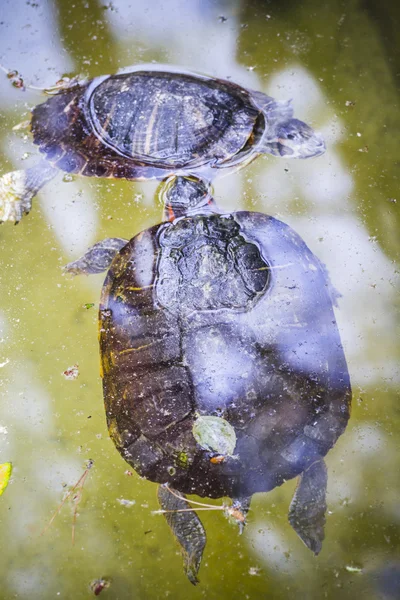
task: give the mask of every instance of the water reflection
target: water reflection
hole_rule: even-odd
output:
[[[369,331],[385,340],[384,347],[395,345],[391,319],[387,320],[387,306],[394,302],[398,281],[398,273],[376,242],[356,217],[351,196],[355,187],[354,179],[337,152],[337,144],[343,141],[343,126],[337,120],[322,126],[322,130],[327,132],[328,152],[318,160],[318,169],[307,163],[300,166],[293,163],[281,166],[270,162],[257,180],[257,190],[262,198],[261,206],[266,210],[270,210],[272,205],[279,215],[299,231],[326,265],[332,280],[342,297],[339,303],[340,309],[337,314],[352,367],[353,380],[361,385],[375,381],[382,377],[398,380],[398,371],[396,361],[390,360],[365,334],[367,322]],[[323,95],[318,89],[317,83],[304,68],[294,67],[276,74],[271,83],[272,93],[307,98],[306,106],[317,115],[323,111]],[[360,309],[359,302],[360,297],[369,298]],[[340,213],[332,218],[332,211]],[[329,128],[333,128],[333,134],[329,135]],[[288,206],[287,198],[293,199]],[[305,119],[310,114],[305,110]],[[305,212],[307,216],[296,215]]]
[[[113,260],[104,285],[100,309],[100,342],[105,403],[109,432],[122,456],[144,477],[182,492],[215,498],[228,495],[238,502],[240,514],[247,512],[252,493],[268,491],[301,473],[301,481],[290,507],[289,522],[312,552],[319,553],[324,535],[326,478],[325,456],[347,424],[351,394],[347,368],[333,314],[331,294],[335,295],[323,266],[292,230],[281,222],[259,213],[245,211],[221,216],[204,183],[179,176],[170,182],[164,193],[167,214],[172,222],[153,227],[129,241],[112,238],[96,244],[79,260],[66,267],[71,273],[97,273]],[[189,558],[185,571],[194,584],[205,541],[205,533],[195,515],[170,511],[189,507],[185,502],[176,503],[174,492],[165,491],[159,496],[172,528]]]
[[[394,562],[390,564],[382,566],[374,572],[371,578],[374,582],[376,589],[379,594],[382,594],[385,599],[392,599],[394,600],[400,596],[400,566],[398,562]]]
[[[12,1],[5,0],[1,3],[0,12],[2,23],[2,37],[0,49],[0,62],[23,73],[30,83],[42,86],[53,85],[58,78],[58,74],[74,70],[74,63],[64,50],[57,32],[57,11],[54,2],[47,0],[38,4],[21,0]],[[11,88],[3,82],[0,86],[0,100],[4,109],[11,110],[17,102],[23,107],[26,102],[30,104],[33,100],[27,98],[18,90]]]
[[[228,76],[242,85],[257,88],[257,78],[253,73],[237,62],[236,55],[237,40],[240,33],[240,24],[237,15],[241,2],[210,1],[203,2],[197,1],[188,3],[183,0],[171,0],[167,3],[157,0],[152,7],[152,15],[157,15],[157,19],[152,19],[148,11],[144,10],[140,3],[121,2],[114,5],[116,10],[107,11],[107,18],[111,29],[119,41],[120,51],[126,65],[145,62],[150,48],[153,55],[157,57],[155,62],[165,62],[179,64],[204,73],[224,78]],[[132,46],[133,37],[136,43]]]

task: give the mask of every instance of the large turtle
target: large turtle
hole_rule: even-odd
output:
[[[89,176],[137,180],[168,177],[171,173],[200,174],[211,180],[218,169],[229,169],[248,162],[262,153],[301,158],[316,156],[325,151],[324,141],[308,125],[294,118],[290,103],[280,103],[260,92],[248,90],[232,82],[188,73],[159,70],[139,70],[101,77],[64,89],[33,109],[31,123],[33,139],[47,160],[25,171],[13,171],[0,178],[0,221],[18,221],[30,210],[32,198],[42,186],[56,175],[58,170]]]
[[[109,432],[122,456],[141,476],[169,487],[160,487],[159,500],[167,512],[189,507],[182,494],[196,494],[208,498],[230,497],[241,515],[245,515],[254,492],[266,492],[300,474],[300,482],[288,512],[290,523],[307,546],[317,555],[324,536],[327,474],[323,458],[345,428],[349,417],[351,394],[349,376],[332,305],[332,290],[325,268],[291,227],[265,214],[244,211],[220,214],[205,184],[190,178],[176,177],[165,186],[166,212],[170,220],[148,229],[130,240],[110,239],[96,244],[79,260],[66,266],[71,273],[93,273],[106,269],[111,262],[103,288],[100,309],[100,345],[105,404]],[[187,511],[165,513],[184,550],[187,575],[195,583],[206,536],[197,515]]]

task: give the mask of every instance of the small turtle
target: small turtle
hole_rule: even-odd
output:
[[[131,240],[113,239],[98,243],[81,259],[66,266],[69,273],[96,273],[110,265],[102,292],[100,308],[100,345],[106,414],[109,432],[122,456],[141,476],[169,487],[160,487],[159,499],[172,528],[184,550],[187,576],[195,584],[206,535],[197,515],[189,510],[183,493],[212,498],[229,497],[235,501],[230,509],[242,524],[253,493],[269,491],[297,475],[301,479],[289,509],[289,521],[302,540],[317,555],[324,537],[327,474],[323,458],[346,427],[350,412],[351,390],[347,367],[332,306],[332,289],[324,267],[290,226],[265,214],[243,211],[220,214],[206,185],[191,178],[177,177],[168,182],[165,191],[165,213],[169,220],[140,233]]]
[[[192,174],[200,173],[210,181],[219,169],[229,169],[248,162],[262,153],[291,157],[306,158],[319,155],[325,151],[324,141],[308,125],[294,118],[290,103],[281,103],[262,93],[245,89],[233,82],[187,73],[178,72],[134,70],[130,72],[101,77],[79,84],[75,81],[33,109],[31,121],[33,140],[47,160],[25,171],[14,171],[0,177],[0,220],[17,222],[30,210],[32,199],[41,187],[56,175],[59,170],[88,176],[142,180],[153,178],[164,179],[173,173]]]

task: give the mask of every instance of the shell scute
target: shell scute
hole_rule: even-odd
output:
[[[243,147],[250,136],[259,112],[250,101],[247,92],[235,86],[228,88],[216,80],[206,80],[194,76],[181,74],[136,72],[129,74],[113,76],[103,81],[93,90],[89,99],[88,116],[98,136],[117,152],[129,158],[138,159],[173,167],[214,159],[227,159]]]
[[[143,476],[162,483],[168,482],[184,493],[196,493],[213,497],[243,495],[269,490],[304,471],[314,461],[325,455],[345,428],[349,415],[351,392],[347,368],[326,283],[326,274],[318,260],[297,234],[282,222],[258,213],[238,212],[230,215],[212,214],[192,214],[155,227],[138,236],[125,246],[111,268],[103,296],[104,307],[112,307],[111,319],[105,327],[114,333],[103,337],[102,354],[113,355],[113,362],[104,379],[106,405],[127,429],[128,416],[143,435],[128,448],[132,455],[123,454]],[[225,419],[234,429],[237,442],[234,452],[240,458],[221,461],[217,469],[210,459],[210,443],[199,447],[193,434],[193,425],[198,415]],[[137,287],[138,273],[152,291],[138,299],[131,287]],[[134,343],[149,346],[139,352],[120,353]],[[186,456],[184,469],[178,458],[182,453]],[[122,301],[116,302],[117,295],[122,293]]]
[[[185,368],[178,366],[154,368],[148,372],[140,372],[139,376],[131,379],[125,383],[123,405],[125,411],[129,412],[133,420],[139,427],[143,435],[151,439],[155,438],[173,424],[182,420],[190,414],[192,410],[190,382]]]
[[[158,273],[155,284],[155,295],[160,304],[172,312],[180,311],[211,310],[222,308],[248,310],[257,299],[258,293],[264,291],[269,281],[268,263],[262,258],[256,245],[245,240],[240,234],[238,225],[232,218],[218,215],[207,217],[197,215],[182,220],[166,227],[160,239],[161,249],[158,265]]]

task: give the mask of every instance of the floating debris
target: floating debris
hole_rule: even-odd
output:
[[[85,471],[76,483],[65,496],[64,498],[52,516],[47,526],[42,531],[41,535],[45,534],[52,524],[54,520],[61,510],[66,501],[70,498],[74,504],[73,520],[72,527],[72,545],[74,545],[75,537],[75,531],[76,521],[78,513],[78,506],[81,500],[82,496],[83,489],[85,482],[90,470],[95,462],[91,459],[89,459],[86,464]]]
[[[104,5],[103,4],[102,9],[105,10],[109,10],[113,12],[118,12],[118,11],[114,5],[110,2],[108,3],[110,4]]]
[[[210,458],[210,462],[213,464],[220,464],[224,462],[225,462],[226,458],[224,455],[216,455]]]
[[[348,565],[345,567],[346,571],[347,571],[351,573],[362,573],[363,569],[362,568],[349,565]]]
[[[44,88],[28,84],[25,83],[20,73],[16,70],[7,69],[7,68],[0,64],[0,70],[2,70],[13,86],[24,91],[27,89],[43,92],[47,95],[52,95],[56,94],[60,91],[66,89],[79,85],[81,79],[79,75],[71,78],[64,76],[57,81],[54,86]]]
[[[92,581],[89,586],[91,591],[93,592],[95,596],[98,596],[104,589],[108,589],[109,588],[111,584],[111,580],[102,578],[100,578]]]
[[[25,87],[24,82],[21,75],[15,70],[11,70],[13,71],[8,71],[6,76],[10,81],[13,86],[14,87],[20,89],[24,91]]]
[[[12,470],[12,463],[8,462],[6,463],[0,464],[0,496],[1,496],[7,487],[11,476]]]
[[[84,308],[88,310],[96,305],[93,303],[85,303],[83,306]]]
[[[349,107],[354,107],[356,103],[356,102],[351,100],[347,100],[345,103],[346,106]]]
[[[25,120],[12,127],[12,131],[16,131],[28,129],[30,128],[31,122],[30,120]]]
[[[67,380],[76,380],[79,375],[79,369],[77,364],[76,364],[71,367],[69,367],[62,373]]]
[[[48,96],[52,96],[58,94],[62,90],[69,89],[79,85],[82,80],[81,76],[76,76],[71,78],[64,76],[58,80],[55,85],[45,88],[33,88],[35,89],[39,89]],[[27,86],[31,88],[34,86]]]
[[[117,502],[123,506],[127,507],[131,507],[135,505],[136,503],[136,501],[134,500],[130,500],[121,498],[117,498]]]
[[[193,425],[193,435],[197,442],[203,449],[225,456],[232,456],[236,444],[236,434],[234,428],[224,419],[220,417],[208,416],[199,416],[195,421]]]
[[[190,505],[196,505],[196,507],[172,510],[168,510],[160,509],[152,512],[152,514],[165,514],[173,512],[190,512],[202,510],[216,510],[223,511],[225,516],[232,519],[241,525],[240,533],[242,532],[242,528],[246,523],[246,517],[242,510],[240,502],[236,501],[229,505],[224,503],[221,505],[213,505],[192,500],[184,497],[177,493],[168,486],[168,484],[163,484],[163,488],[167,489],[172,495]]]

